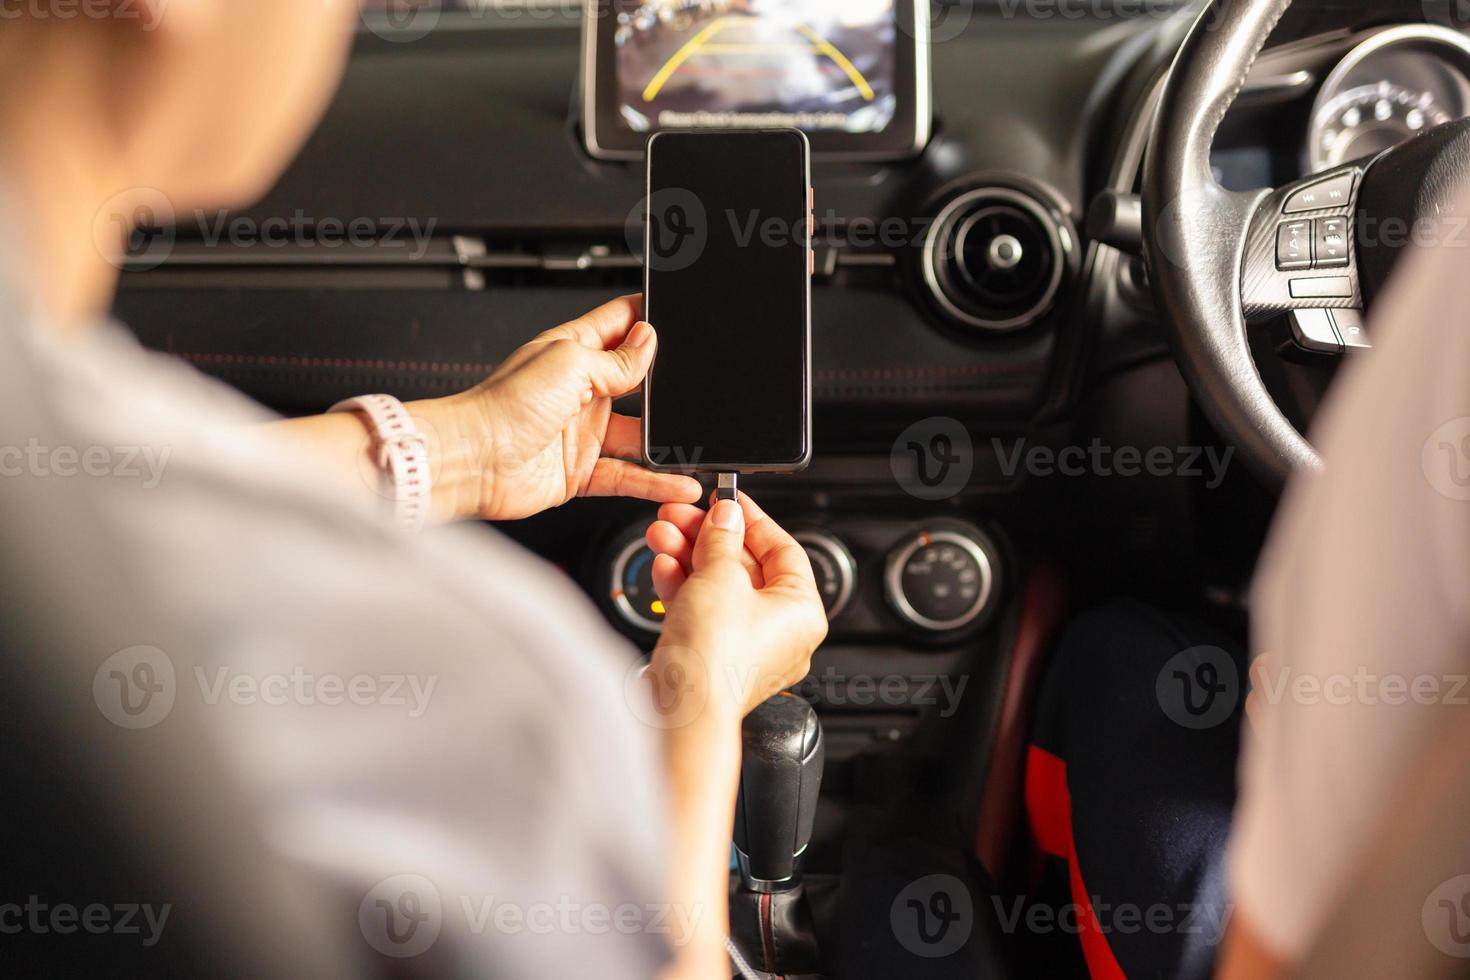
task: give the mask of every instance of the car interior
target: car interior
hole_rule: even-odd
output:
[[[1250,583],[1285,480],[1321,463],[1306,434],[1341,368],[1373,345],[1364,320],[1409,241],[1360,237],[1364,216],[1412,218],[1451,191],[1435,175],[1463,150],[1470,112],[1470,21],[1452,0],[1309,0],[1216,4],[1163,0],[849,0],[779,44],[745,23],[773,16],[777,0],[445,0],[434,3],[369,3],[342,83],[323,121],[283,178],[258,205],[135,235],[113,312],[146,347],[180,358],[286,416],[311,415],[367,390],[428,399],[474,386],[533,334],[644,285],[645,140],[655,130],[751,126],[748,116],[795,121],[810,136],[814,213],[811,342],[813,461],[802,473],[742,476],[741,485],[799,539],[815,571],[831,629],[804,682],[746,723],[746,757],[731,865],[732,933],[747,970],[782,975],[919,975],[875,963],[849,907],[855,877],[947,873],[965,882],[979,922],[971,939],[998,975],[1087,976],[1075,935],[1000,929],[990,913],[1030,894],[1037,869],[1026,821],[1024,767],[1038,699],[1057,639],[1078,611],[1121,597],[1188,612],[1247,645]],[[634,646],[651,650],[664,618],[645,535],[654,505],[591,498],[497,529],[565,572]],[[913,837],[958,845],[959,860],[868,847],[897,826]]]

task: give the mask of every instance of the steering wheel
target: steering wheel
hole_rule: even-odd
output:
[[[1470,119],[1444,124],[1376,157],[1351,162],[1282,188],[1250,192],[1227,191],[1212,176],[1211,148],[1222,121],[1291,0],[1211,0],[1189,32],[1166,80],[1144,163],[1143,196],[1146,259],[1166,332],[1186,381],[1212,423],[1264,480],[1277,486],[1295,472],[1322,466],[1316,450],[1285,416],[1268,391],[1252,355],[1249,331],[1287,315],[1297,345],[1329,355],[1369,346],[1361,317],[1422,219],[1448,220],[1470,175]]]

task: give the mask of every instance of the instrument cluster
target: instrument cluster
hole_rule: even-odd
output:
[[[1380,31],[1347,53],[1327,77],[1318,93],[1312,111],[1306,154],[1309,171],[1313,173],[1379,154],[1431,128],[1470,115],[1470,39],[1447,28],[1425,25],[1411,25]]]

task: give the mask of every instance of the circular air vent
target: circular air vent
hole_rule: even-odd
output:
[[[1071,238],[1056,214],[1034,197],[1010,188],[984,187],[961,194],[942,209],[931,226],[923,254],[923,278],[943,313],[959,323],[993,332],[1017,330],[1032,324],[1051,310],[1066,274],[1071,250]]]

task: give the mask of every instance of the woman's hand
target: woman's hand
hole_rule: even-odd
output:
[[[741,764],[741,720],[752,708],[808,674],[812,654],[827,634],[827,621],[808,557],[801,546],[743,494],[738,501],[717,501],[708,514],[692,505],[666,504],[646,535],[654,552],[653,583],[668,610],[659,644],[643,677],[652,684],[657,722],[664,730],[665,769],[670,811],[669,895],[677,904],[702,910],[693,936],[675,945],[675,959],[663,979],[723,976],[726,971],[725,936],[728,924],[729,840]]]
[[[806,551],[743,493],[739,502],[719,501],[708,514],[691,505],[669,504],[660,509],[660,521],[651,526],[646,539],[656,554],[653,567],[654,585],[668,610],[649,673],[656,687],[660,707],[675,726],[703,714],[734,725],[761,702],[804,677],[810,669],[810,658],[827,634],[827,620]]]
[[[640,421],[612,412],[612,400],[640,388],[657,349],[653,328],[640,322],[641,298],[629,295],[546,332],[512,354],[485,382],[459,395],[409,403],[406,407],[428,445],[433,482],[430,516],[435,523],[464,519],[498,520],[524,518],[562,504],[576,496],[626,496],[661,502],[695,502],[702,490],[693,477],[652,473],[635,461],[641,456]],[[318,461],[325,475],[364,494],[385,493],[373,443],[359,416],[340,413],[275,422],[261,429],[268,437]]]
[[[695,502],[701,497],[699,482],[688,476],[652,473],[635,461],[640,457],[640,420],[612,412],[612,400],[639,389],[652,363],[657,343],[653,328],[640,321],[641,297],[627,295],[537,337],[510,356],[482,385],[448,400],[455,405],[455,442],[445,447],[444,467],[477,467],[479,492],[472,498],[473,516],[490,520],[520,519],[562,504],[577,496],[625,496],[660,502]]]

